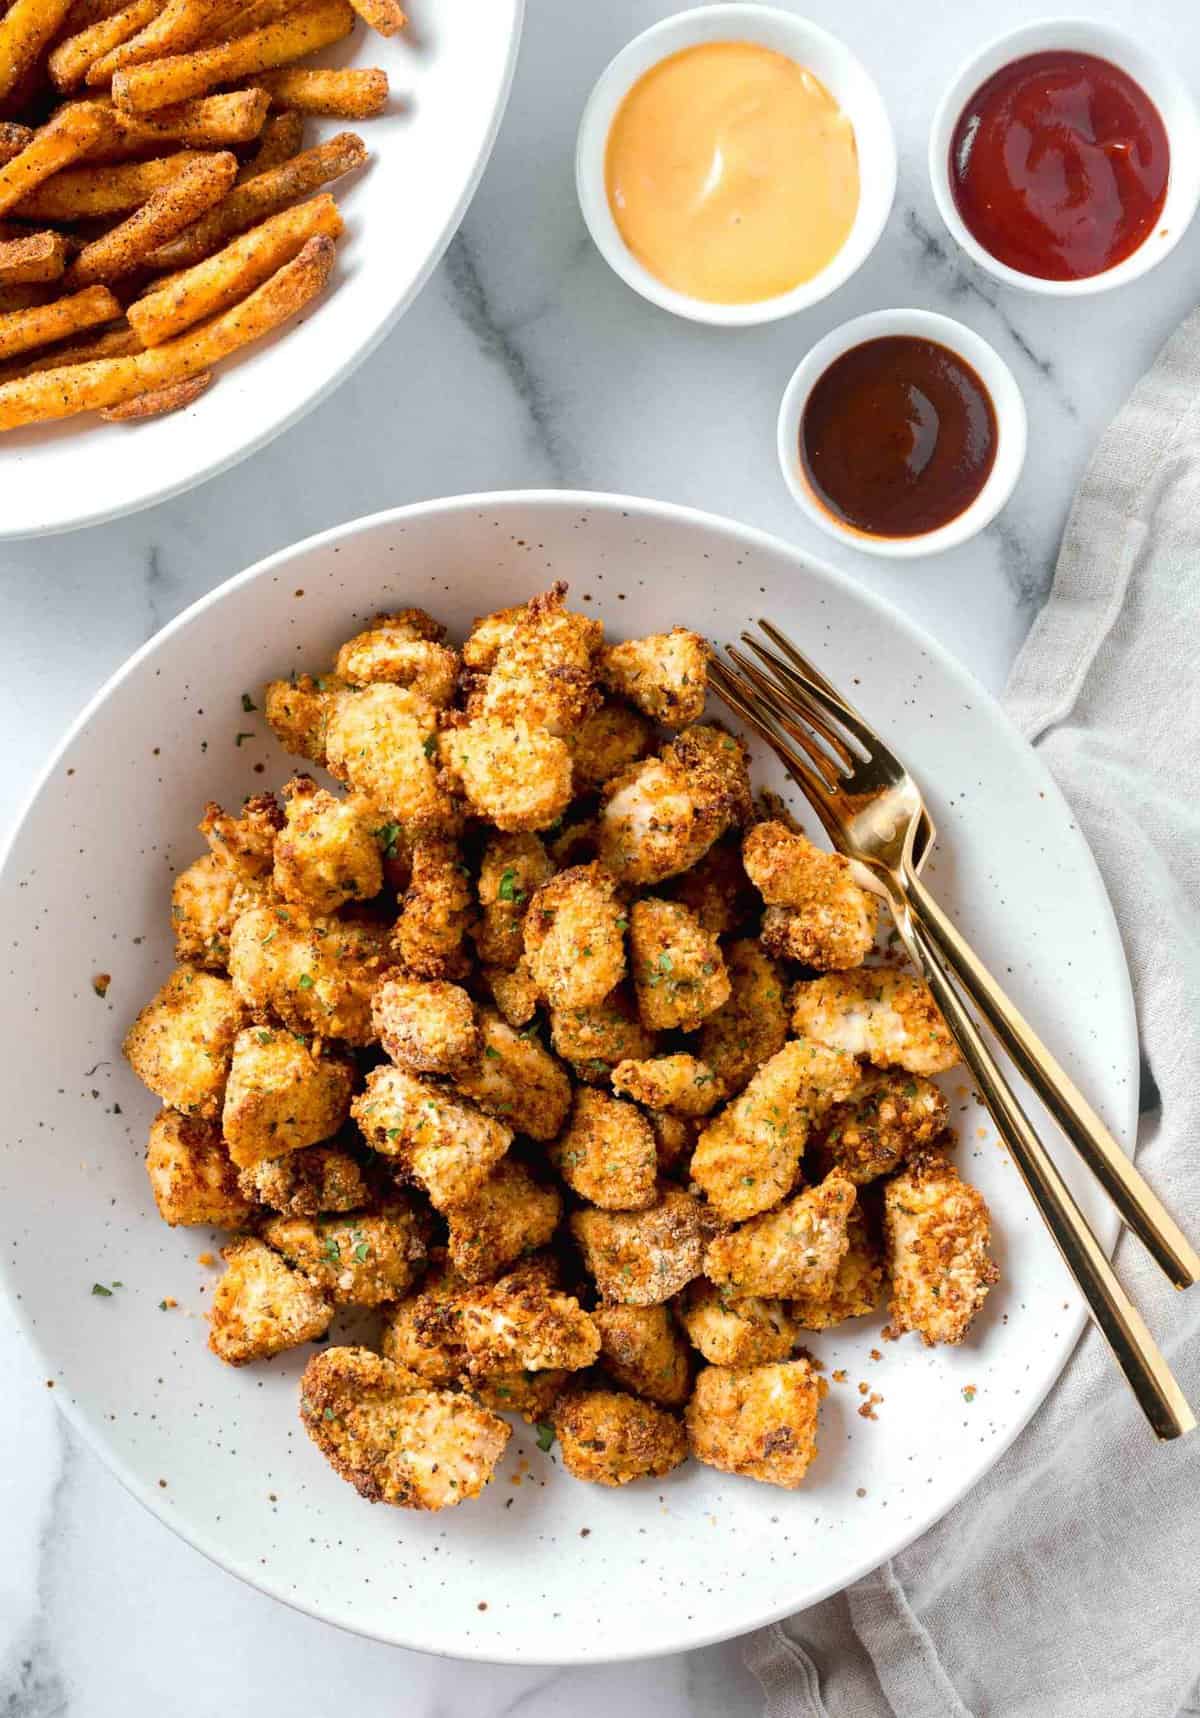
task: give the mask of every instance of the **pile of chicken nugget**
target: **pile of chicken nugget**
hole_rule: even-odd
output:
[[[304,772],[232,813],[210,803],[200,827],[211,849],[176,878],[171,902],[179,967],[128,1030],[126,1056],[164,1106],[151,1126],[146,1169],[163,1219],[235,1230],[209,1310],[211,1351],[235,1367],[317,1343],[301,1377],[301,1419],[331,1466],[369,1500],[435,1510],[478,1495],[522,1415],[575,1478],[609,1486],[667,1473],[687,1459],[792,1489],[814,1460],[824,1382],[805,1337],[888,1304],[891,1334],[914,1331],[928,1344],[961,1341],[994,1279],[987,1206],[948,1158],[947,1101],[930,1077],[954,1066],[957,1052],[923,982],[876,956],[876,907],[839,856],[815,848],[774,803],[754,804],[743,741],[705,716],[708,647],[690,630],[606,645],[600,620],[567,609],[563,584],[478,622],[459,652],[422,610],[385,615],[340,648],[332,670],[269,683],[264,715],[284,748],[335,778],[332,792]],[[341,1308],[380,1309],[379,1348],[329,1343]]]

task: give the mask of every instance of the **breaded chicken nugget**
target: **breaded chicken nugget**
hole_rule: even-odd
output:
[[[536,1276],[509,1275],[488,1286],[463,1291],[458,1297],[459,1326],[470,1373],[481,1376],[517,1370],[534,1372],[551,1369],[574,1371],[589,1367],[599,1355],[600,1336],[592,1320],[576,1298],[549,1287]]]
[[[447,1209],[450,1260],[464,1283],[472,1284],[486,1281],[501,1274],[524,1255],[546,1244],[555,1232],[562,1213],[562,1198],[555,1188],[539,1185],[521,1164],[506,1155],[470,1198]]]
[[[427,1388],[417,1376],[364,1348],[330,1347],[310,1360],[301,1379],[300,1414],[308,1433],[335,1471],[368,1500],[412,1509],[439,1510],[477,1496],[491,1477],[510,1436],[509,1425],[465,1396]]]
[[[473,922],[474,901],[470,878],[456,843],[447,837],[429,836],[416,841],[412,850],[411,878],[392,937],[394,952],[410,978],[459,981],[470,971],[470,958],[464,944]]]
[[[719,945],[684,906],[663,899],[649,898],[635,902],[629,916],[631,970],[640,1017],[649,1029],[693,1031],[730,997],[730,984]]]
[[[242,913],[234,925],[230,946],[230,976],[239,997],[256,1016],[276,1015],[292,1032],[343,1039],[360,1047],[374,1041],[370,1015],[370,999],[388,963],[387,931],[377,924],[332,917],[298,915],[284,906],[261,906]]]
[[[917,1153],[884,1187],[884,1235],[886,1264],[892,1283],[889,1316],[895,1332],[918,1331],[926,1345],[960,1343],[1000,1273],[989,1253],[990,1217],[984,1195],[964,1181],[941,1152],[928,1148]]]
[[[174,931],[176,961],[223,973],[228,965],[229,938],[235,918],[254,901],[259,885],[245,883],[233,868],[211,851],[198,859],[177,875],[172,890],[171,918]]]
[[[660,1174],[669,1174],[686,1183],[690,1178],[690,1160],[697,1139],[698,1125],[694,1120],[678,1117],[666,1112],[650,1110],[647,1117],[655,1137],[657,1160]]]
[[[500,647],[511,638],[518,621],[525,614],[525,605],[521,604],[476,619],[472,630],[463,647],[462,654],[464,665],[474,671],[488,671],[494,666]]]
[[[257,1026],[243,1030],[235,1040],[222,1114],[222,1131],[232,1160],[242,1169],[325,1140],[336,1134],[348,1117],[355,1070],[347,1057],[334,1054],[315,1054],[306,1042],[289,1031]]]
[[[274,842],[273,885],[279,895],[312,913],[331,914],[348,901],[372,899],[384,886],[379,834],[380,817],[372,803],[355,794],[341,799],[322,789],[307,775],[296,775],[284,786],[285,822]]]
[[[925,1077],[897,1072],[865,1070],[855,1092],[847,1101],[834,1106],[816,1127],[814,1140],[857,1185],[863,1185],[894,1170],[910,1152],[937,1139],[947,1125],[948,1107],[942,1092]]]
[[[728,1285],[732,1299],[746,1295],[784,1299],[803,1295],[826,1299],[832,1291],[838,1267],[848,1247],[848,1221],[856,1200],[856,1189],[848,1179],[835,1170],[826,1180],[780,1206],[711,1241],[704,1256],[704,1274],[717,1285]]]
[[[273,795],[265,794],[246,799],[239,816],[233,817],[212,800],[206,805],[205,814],[198,827],[215,855],[231,867],[241,879],[251,882],[264,878],[272,869],[275,838],[284,821],[284,816]]]
[[[679,1407],[686,1401],[690,1388],[690,1366],[687,1346],[667,1306],[601,1305],[591,1314],[601,1338],[601,1361],[614,1380],[635,1394],[668,1407]]]
[[[612,1389],[567,1390],[555,1403],[552,1422],[560,1444],[564,1468],[577,1480],[612,1487],[622,1486],[640,1478],[661,1477],[686,1460],[687,1442],[682,1425],[674,1415],[637,1397]]]
[[[871,1061],[876,1067],[900,1067],[913,1074],[931,1075],[949,1070],[959,1062],[958,1050],[925,982],[916,976],[892,966],[878,966],[797,983],[790,996],[793,1031]]]
[[[639,1019],[632,993],[626,985],[616,987],[597,1007],[552,1009],[550,1014],[551,1038],[555,1051],[569,1063],[576,1077],[588,1084],[606,1080],[615,1066],[625,1060],[639,1060],[652,1055],[656,1036],[646,1029]]]
[[[494,1010],[485,1007],[480,1010],[482,1052],[472,1067],[454,1077],[457,1090],[473,1100],[486,1114],[498,1117],[514,1130],[540,1142],[555,1138],[561,1129],[571,1104],[571,1084],[564,1068],[543,1046],[535,1034],[516,1031]]]
[[[563,605],[567,588],[561,581],[529,601],[498,645],[482,699],[482,716],[510,723],[518,718],[561,739],[573,733],[600,700],[595,681],[595,657],[603,640],[602,623],[567,610]]]
[[[163,1108],[151,1124],[145,1165],[160,1216],[168,1225],[210,1225],[236,1230],[248,1222],[254,1208],[253,1196],[247,1197],[239,1188],[238,1173],[222,1141],[220,1130],[214,1123]]]
[[[309,1146],[280,1158],[262,1161],[239,1172],[238,1184],[245,1197],[286,1216],[314,1216],[320,1213],[355,1211],[370,1201],[371,1191],[358,1160],[350,1151],[333,1144]]]
[[[572,792],[571,754],[566,741],[518,716],[510,721],[479,716],[443,735],[440,755],[446,767],[455,773],[472,813],[506,832],[536,831],[553,825],[568,807]]]
[[[777,964],[754,939],[744,939],[725,946],[724,957],[731,990],[728,1000],[703,1022],[695,1051],[711,1070],[718,1088],[727,1095],[740,1093],[760,1066],[768,1061],[783,1047],[788,1035],[788,1018],[782,974]]]
[[[684,1291],[677,1304],[679,1317],[690,1340],[710,1364],[726,1367],[748,1367],[787,1359],[796,1345],[799,1327],[784,1301],[749,1295],[738,1298],[704,1279],[697,1279]]]
[[[671,881],[664,893],[689,909],[709,934],[723,937],[757,924],[761,909],[760,898],[746,874],[742,863],[739,838],[727,836],[715,843],[692,868]]]
[[[689,1451],[697,1460],[721,1470],[788,1489],[798,1488],[816,1454],[819,1405],[828,1387],[806,1358],[740,1369],[711,1366],[701,1371],[685,1414]]]
[[[565,736],[571,751],[573,771],[573,792],[577,797],[595,791],[623,770],[648,755],[653,745],[653,730],[649,721],[630,705],[619,702],[606,702],[586,717],[576,729]]]
[[[494,1373],[485,1377],[471,1376],[469,1382],[470,1390],[483,1405],[499,1413],[517,1413],[529,1424],[545,1424],[551,1416],[555,1402],[573,1376],[571,1372],[561,1369],[547,1369],[539,1372],[511,1371]]]
[[[411,609],[379,616],[369,628],[344,643],[338,651],[334,671],[347,683],[358,686],[387,681],[414,691],[439,708],[450,704],[454,695],[460,663],[456,653],[443,645],[445,630],[420,609]]]
[[[706,700],[709,647],[698,634],[678,626],[667,633],[648,636],[609,646],[600,653],[599,674],[606,689],[627,698],[649,717],[672,729],[681,729],[702,719]]]
[[[730,1221],[740,1221],[772,1208],[792,1188],[812,1126],[835,1103],[843,1100],[856,1089],[860,1070],[851,1057],[810,1040],[798,1039],[789,1042],[758,1070],[746,1088],[701,1130],[690,1172],[721,1216]]]
[[[663,1185],[656,1205],[642,1212],[612,1212],[589,1208],[575,1212],[568,1221],[586,1267],[605,1301],[637,1305],[663,1304],[701,1272],[706,1244],[719,1226],[712,1213],[697,1199],[682,1190]]]
[[[606,784],[600,824],[600,857],[619,880],[630,885],[651,885],[690,869],[731,826],[748,818],[751,806],[746,750],[742,742],[715,726],[695,726],[684,731],[661,755],[630,766]]]
[[[472,932],[480,962],[512,970],[521,962],[524,950],[523,928],[528,905],[535,891],[551,878],[555,868],[537,834],[529,833],[491,833],[486,844],[480,869],[478,888],[481,914]]]
[[[561,871],[538,889],[529,904],[523,927],[525,957],[531,976],[552,1009],[595,1007],[603,1001],[626,975],[625,932],[629,921],[614,878],[603,866],[594,863]]]
[[[466,991],[446,981],[413,979],[392,973],[383,980],[372,999],[372,1022],[382,1047],[396,1065],[410,1072],[455,1075],[471,1067],[481,1054],[482,1042],[474,1004]]]
[[[848,1226],[848,1248],[839,1262],[832,1286],[825,1296],[797,1296],[789,1301],[788,1308],[799,1327],[806,1330],[822,1330],[874,1311],[880,1300],[883,1274],[879,1253],[872,1240],[861,1207],[857,1205],[850,1215]]]
[[[221,1250],[228,1267],[215,1287],[207,1313],[210,1324],[209,1347],[222,1361],[237,1366],[268,1357],[322,1337],[333,1319],[333,1303],[259,1239],[243,1236]]]
[[[350,1110],[371,1148],[397,1160],[407,1175],[424,1187],[436,1209],[443,1210],[471,1198],[510,1145],[513,1130],[433,1083],[388,1066],[372,1069]]]
[[[428,1255],[425,1218],[405,1198],[397,1195],[375,1210],[315,1217],[274,1216],[262,1226],[262,1238],[310,1281],[339,1305],[373,1306],[402,1297],[422,1274]]]
[[[645,1210],[656,1202],[657,1157],[654,1136],[648,1123],[635,1105],[583,1086],[576,1090],[569,1123],[550,1149],[550,1159],[569,1188],[602,1210]]]
[[[873,947],[878,921],[877,900],[854,881],[849,861],[839,854],[824,852],[777,820],[752,826],[743,840],[743,860],[747,873],[769,906],[761,927],[763,943],[773,952],[822,971],[838,971],[859,967]]]
[[[481,969],[481,975],[491,993],[498,1010],[509,1025],[519,1029],[526,1028],[533,1019],[538,1007],[539,991],[523,959],[516,967],[510,970],[497,966],[486,966]]]
[[[246,1010],[229,980],[185,965],[177,968],[151,1001],[140,1012],[126,1034],[122,1049],[135,1074],[167,1107],[210,1120],[220,1113],[234,1042],[246,1019]]]
[[[613,1091],[625,1094],[651,1110],[668,1111],[684,1117],[699,1117],[709,1114],[724,1094],[709,1065],[689,1053],[675,1054],[638,1061],[628,1060],[619,1063],[612,1073]]]
[[[332,774],[378,807],[382,821],[396,820],[415,832],[457,834],[462,815],[448,784],[442,778],[438,753],[437,710],[426,698],[410,690],[382,681],[360,689],[339,691],[334,695],[326,726],[326,764]]]
[[[264,714],[268,725],[286,751],[323,766],[326,758],[326,732],[334,695],[344,688],[344,683],[331,673],[319,677],[306,674],[268,682],[264,689]]]
[[[466,1357],[459,1326],[458,1301],[465,1283],[449,1265],[441,1249],[432,1249],[430,1267],[419,1287],[386,1309],[381,1332],[381,1347],[385,1358],[418,1374],[427,1383],[442,1387],[455,1382],[465,1371]]]

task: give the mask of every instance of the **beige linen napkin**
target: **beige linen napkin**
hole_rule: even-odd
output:
[[[746,1640],[744,1655],[765,1689],[767,1718],[1171,1718],[1192,1704],[1200,1661],[1200,1432],[1166,1447],[1155,1445],[1097,1334],[1089,1327],[1046,1403],[1010,1451],[964,1501],[917,1543],[847,1591]],[[1052,593],[1015,666],[1006,697],[1008,712],[1054,773],[1096,855],[1118,919],[1133,979],[1144,1060],[1138,1164],[1194,1238],[1200,1231],[1200,462],[1200,317],[1197,310],[1174,336],[1107,432],[1083,483],[1066,529]],[[1174,1292],[1132,1236],[1122,1236],[1116,1262],[1192,1402],[1200,1409],[1200,1287]]]

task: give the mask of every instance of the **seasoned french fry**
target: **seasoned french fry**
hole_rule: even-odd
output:
[[[0,165],[12,159],[23,151],[33,139],[34,133],[31,127],[11,122],[0,122]]]
[[[200,156],[119,225],[83,248],[67,273],[67,285],[75,286],[116,280],[136,269],[156,246],[188,226],[204,212],[218,202],[232,184],[237,170],[237,159],[230,151]]]
[[[56,283],[31,283],[0,288],[0,316],[49,303],[57,296],[58,288]]]
[[[380,68],[338,70],[286,67],[255,74],[254,83],[269,92],[272,106],[292,110],[302,114],[362,119],[378,115],[386,106],[389,91],[388,74]]]
[[[345,37],[352,30],[355,15],[347,0],[310,0],[309,4],[275,22],[222,45],[181,54],[116,72],[112,81],[113,105],[133,114],[143,113],[205,93],[216,84],[233,81],[266,69],[288,63]]]
[[[56,299],[48,304],[0,316],[0,359],[67,337],[84,329],[121,316],[121,305],[105,287],[93,286],[70,297]]]
[[[111,423],[137,422],[165,415],[189,406],[206,391],[214,379],[212,371],[204,371],[197,375],[136,396],[121,404],[100,409],[99,415],[103,421]]]
[[[325,285],[333,265],[335,248],[331,239],[320,237],[308,240],[300,253],[241,303],[210,322],[166,344],[142,353],[52,369],[0,383],[0,430],[62,418],[115,405],[201,373],[232,352],[266,335],[306,306]]]
[[[85,362],[104,357],[122,356],[144,350],[141,341],[126,324],[120,324],[89,335],[84,339],[56,344],[51,352],[16,360],[5,366],[2,381],[51,369]]]
[[[224,249],[128,306],[127,318],[147,349],[161,344],[196,323],[236,302],[298,253],[308,238],[322,234],[336,240],[344,228],[333,197],[325,194],[280,213],[236,239]]]
[[[188,50],[204,39],[205,33],[214,21],[223,15],[225,0],[168,0],[162,12],[136,35],[97,59],[88,70],[86,81],[90,87],[106,87],[118,70]]]
[[[62,275],[66,266],[66,249],[62,234],[44,232],[0,242],[0,284],[5,286],[53,281]]]
[[[73,0],[62,23],[60,32],[62,37],[76,34],[124,9],[129,0]]]
[[[310,192],[363,164],[368,155],[360,137],[353,132],[346,132],[236,186],[217,207],[174,240],[159,247],[147,260],[152,268],[167,270],[186,268],[208,256],[240,232]]]
[[[386,37],[395,34],[405,26],[407,19],[397,0],[351,0],[355,10],[372,29]]]
[[[54,38],[68,11],[70,0],[15,0],[0,24],[0,100],[7,98],[33,68],[46,45]]]
[[[49,56],[48,67],[51,80],[60,91],[70,91],[81,84],[90,66],[101,56],[122,43],[146,26],[162,10],[163,0],[132,0],[122,10],[61,41]]]
[[[112,135],[112,121],[104,111],[90,104],[70,104],[60,109],[47,124],[36,132],[26,148],[0,168],[0,214],[6,213],[24,199],[40,184],[81,155],[103,137]]]
[[[247,0],[243,0],[231,12],[219,37],[211,34],[206,38],[205,45],[215,44],[216,40],[226,40],[239,37],[275,21],[298,9],[304,0]]]
[[[144,204],[148,198],[178,178],[193,163],[206,159],[205,152],[182,150],[171,155],[149,161],[68,169],[55,175],[22,200],[14,211],[21,219],[71,221],[125,213]]]
[[[259,144],[254,154],[242,167],[235,183],[239,185],[269,168],[277,166],[295,157],[303,147],[304,120],[302,115],[285,111],[266,118],[259,136]]]
[[[191,147],[222,148],[250,142],[261,135],[271,101],[265,90],[250,88],[190,100],[137,119],[103,103],[116,125],[116,142],[91,152],[88,159],[119,159],[126,155],[167,144],[185,144]]]

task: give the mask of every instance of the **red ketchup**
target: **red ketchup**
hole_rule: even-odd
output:
[[[958,121],[950,147],[950,180],[956,207],[967,229],[995,259],[1022,273],[1049,280],[1076,280],[1100,274],[1128,257],[1145,241],[1161,215],[1167,191],[1170,157],[1167,133],[1158,110],[1142,88],[1115,64],[1085,53],[1052,50],[1020,58],[990,77],[975,93]]]

